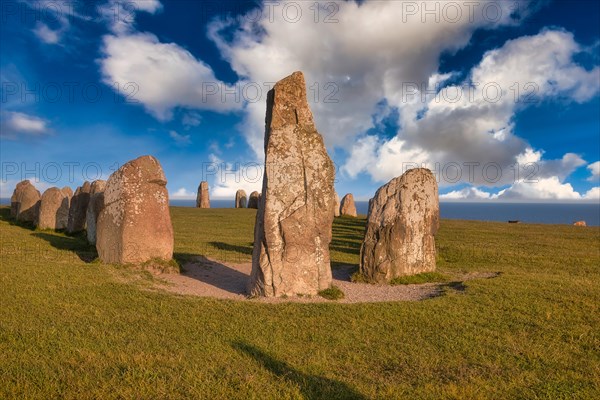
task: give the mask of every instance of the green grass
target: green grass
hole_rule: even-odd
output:
[[[154,278],[150,274],[93,262],[96,253],[81,236],[70,237],[61,233],[39,232],[9,223],[8,208],[0,208],[0,398],[135,399],[205,398],[210,399],[515,399],[600,399],[600,230],[596,227],[521,225],[443,220],[437,239],[439,273],[451,275],[469,272],[502,272],[498,278],[467,281],[465,291],[448,290],[444,296],[418,302],[358,304],[320,303],[315,304],[240,302],[181,296],[151,290]],[[250,260],[254,210],[209,210],[172,208],[177,261],[201,255],[233,262]],[[331,258],[333,265],[356,264],[365,219],[335,219]]]
[[[319,291],[318,295],[326,299],[331,300],[339,300],[344,298],[345,296],[343,291],[338,287],[334,285],[333,284],[330,288]]]
[[[450,281],[450,276],[436,272],[429,272],[427,273],[423,273],[410,276],[403,276],[392,279],[390,282],[391,285],[400,285],[421,284],[425,283],[446,282]]]

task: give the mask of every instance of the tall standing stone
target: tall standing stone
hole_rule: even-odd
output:
[[[90,198],[86,213],[86,229],[87,239],[90,244],[96,244],[97,219],[104,206],[104,192],[106,184],[106,181],[102,180],[97,180],[91,183]]]
[[[196,206],[198,208],[210,208],[209,189],[208,182],[204,181],[202,181],[199,186],[198,189],[197,193]]]
[[[256,191],[255,191],[251,193],[248,202],[248,208],[254,209],[258,209],[259,204],[259,200],[260,194]]]
[[[91,183],[85,180],[84,184],[76,189],[75,193],[71,199],[69,213],[67,228],[67,233],[74,233],[82,231],[86,228],[86,219],[87,209],[90,199]]]
[[[104,207],[98,216],[96,244],[100,260],[105,263],[140,263],[154,259],[170,260],[173,254],[174,238],[169,209],[168,192],[166,188],[167,181],[162,168],[157,159],[151,156],[142,156],[125,164],[109,177],[104,192]]]
[[[343,198],[341,202],[340,211],[340,215],[342,216],[346,216],[357,217],[357,212],[353,196],[352,194],[346,194]]]
[[[36,225],[38,229],[48,229],[61,230],[66,229],[68,220],[69,210],[69,197],[60,189],[56,187],[53,187],[46,190],[41,197],[38,215]]]
[[[335,204],[334,213],[334,217],[339,217],[340,215],[340,207],[341,205],[339,196],[336,192],[335,194]]]
[[[277,83],[268,94],[265,139],[265,169],[263,180],[262,197],[256,219],[252,269],[248,291],[253,296],[276,296],[306,294],[315,294],[319,291],[330,287],[332,279],[329,252],[335,203],[334,186],[334,166],[326,151],[322,137],[316,129],[311,111],[306,100],[306,86],[302,72],[296,72]]]
[[[16,221],[35,223],[37,219],[39,210],[39,205],[41,198],[40,192],[35,187],[28,179],[17,184],[13,196],[15,200],[14,203],[14,210]],[[13,208],[13,203],[11,197],[11,212]]]
[[[410,170],[381,187],[370,201],[365,238],[361,248],[361,259],[360,270],[367,280],[374,282],[387,282],[396,277],[434,271],[436,267],[435,235],[439,227],[439,201],[437,181],[429,169],[420,168]]]
[[[247,196],[245,191],[241,189],[236,192],[235,201],[235,208],[246,208],[247,204]]]

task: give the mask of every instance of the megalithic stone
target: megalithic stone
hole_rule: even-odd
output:
[[[306,97],[306,85],[302,72],[296,72],[277,83],[268,94],[265,139],[265,166],[263,179],[262,196],[256,218],[252,268],[248,291],[253,296],[278,296],[304,294],[314,295],[319,291],[330,287],[332,279],[330,264],[329,245],[331,241],[335,202],[334,179],[334,166],[326,150],[323,139],[317,130]]]
[[[365,236],[361,249],[360,271],[368,281],[384,283],[397,277],[435,271],[436,259],[435,236],[439,227],[439,201],[437,181],[431,171],[423,168],[410,170],[381,187],[370,202]]]

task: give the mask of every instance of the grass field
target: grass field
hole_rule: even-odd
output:
[[[498,278],[467,281],[465,291],[448,291],[446,295],[419,302],[364,304],[339,304],[335,302],[315,304],[239,302],[173,295],[148,289],[157,278],[122,267],[93,263],[94,251],[81,238],[50,232],[39,232],[9,223],[9,208],[0,208],[1,265],[0,270],[0,399],[25,398],[107,399],[116,398],[149,399],[193,398],[214,399],[337,399],[600,399],[600,229],[565,226],[521,225],[443,220],[437,240],[439,273],[446,274],[461,272],[502,272]],[[200,254],[226,261],[250,261],[254,210],[211,210],[172,208],[178,262]],[[332,247],[332,266],[348,263],[357,264],[364,219],[336,219]]]

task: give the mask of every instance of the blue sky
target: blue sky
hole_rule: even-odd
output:
[[[16,182],[28,177],[42,190],[50,186],[79,185],[85,180],[105,178],[121,164],[146,153],[156,156],[164,167],[172,198],[193,197],[200,180],[209,180],[212,198],[230,198],[239,187],[250,191],[260,188],[266,92],[273,83],[299,69],[305,73],[310,101],[318,128],[338,169],[336,188],[341,195],[352,191],[358,199],[369,199],[377,188],[413,165],[430,167],[438,178],[442,199],[484,201],[600,201],[600,4],[592,1],[531,1],[428,2],[374,1],[311,1],[247,1],[205,2],[153,0],[140,1],[2,0],[0,34],[1,157],[2,163],[0,197],[9,197]]]

